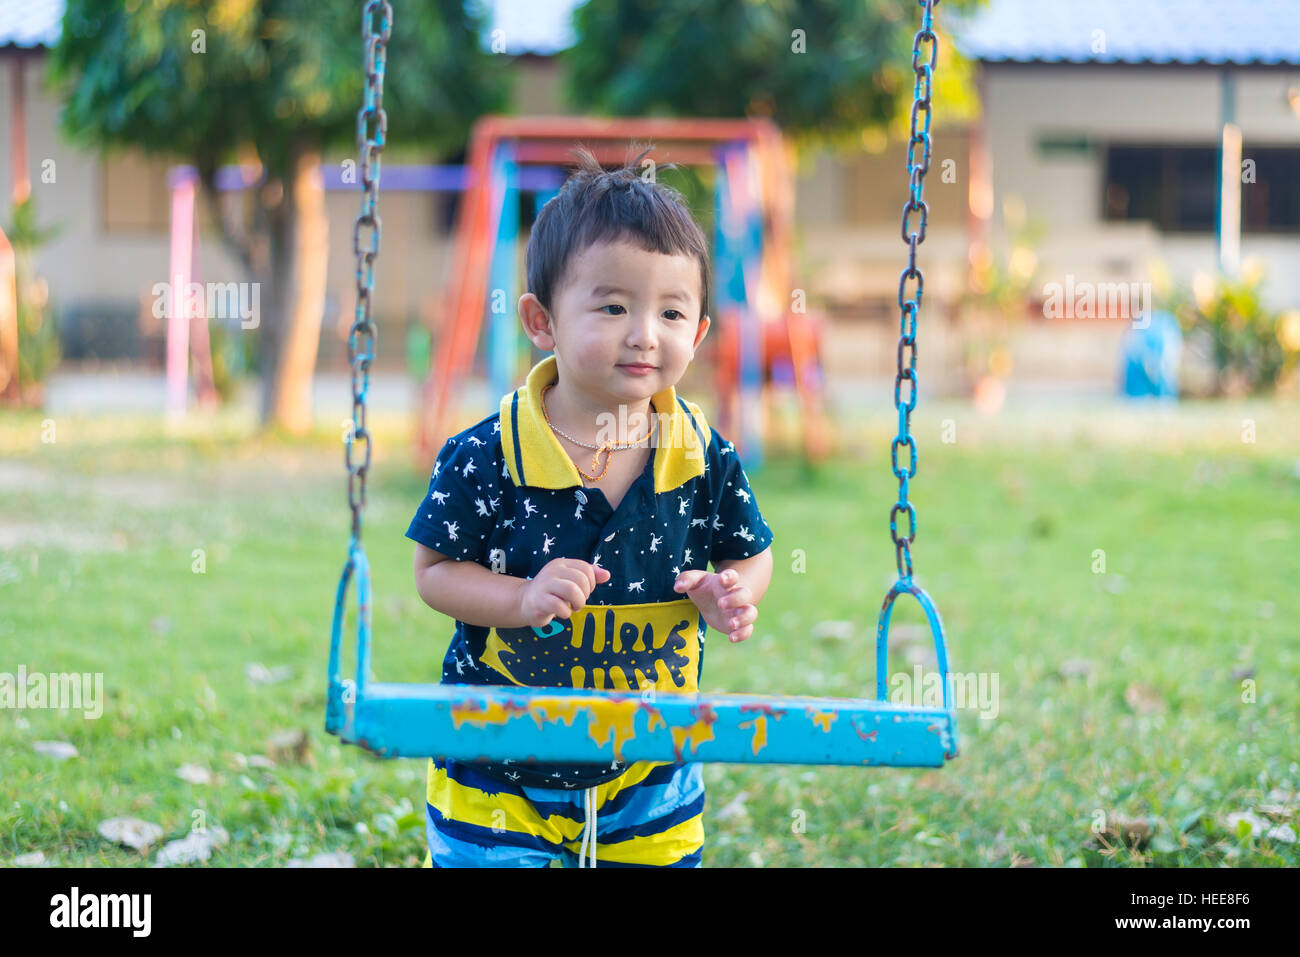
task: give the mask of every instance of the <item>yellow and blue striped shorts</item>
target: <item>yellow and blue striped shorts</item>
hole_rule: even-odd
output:
[[[428,851],[424,867],[545,867],[558,858],[565,867],[577,866],[587,820],[583,789],[551,789],[512,785],[481,774],[472,764],[431,758],[428,771],[426,821]],[[703,816],[705,798],[701,763],[634,762],[618,778],[595,786],[595,867],[700,867],[704,839]]]

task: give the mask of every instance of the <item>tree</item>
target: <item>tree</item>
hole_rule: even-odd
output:
[[[298,432],[311,426],[310,383],[318,349],[328,246],[324,197],[318,170],[324,149],[354,144],[364,85],[361,0],[68,0],[60,41],[52,54],[53,77],[65,94],[63,126],[73,137],[97,147],[128,146],[181,159],[195,166],[225,246],[263,288],[259,336],[264,421]],[[482,15],[459,0],[425,0],[396,6],[384,91],[390,143],[422,144],[443,157],[464,148],[471,124],[481,113],[501,110],[507,85],[498,60],[481,46]],[[239,230],[222,215],[215,182],[218,166],[238,159],[259,161],[265,174],[255,193],[250,226]]]
[[[578,42],[562,54],[568,98],[578,107],[613,115],[668,115],[722,117],[769,116],[795,141],[855,142],[860,149],[863,130],[890,128],[906,137],[913,82],[910,53],[921,20],[917,0],[768,0],[762,4],[729,0],[591,0],[573,13]],[[943,69],[959,65],[943,35],[935,81],[936,114],[949,120],[969,113],[973,105],[965,68]],[[981,0],[946,0],[935,10],[948,13],[972,10]]]

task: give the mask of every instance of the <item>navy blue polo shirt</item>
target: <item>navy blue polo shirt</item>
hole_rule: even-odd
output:
[[[446,441],[435,462],[429,487],[408,528],[407,537],[456,560],[476,562],[500,574],[531,579],[554,558],[578,558],[607,568],[611,575],[569,619],[555,619],[545,628],[489,628],[458,622],[443,664],[442,683],[483,684],[693,692],[699,689],[706,626],[693,602],[672,590],[679,572],[755,555],[768,548],[774,537],[760,511],[735,448],[710,426],[697,405],[681,398],[671,386],[650,400],[659,417],[658,446],[615,510],[597,484],[585,488],[575,466],[543,418],[541,392],[558,378],[554,355],[532,368],[523,387],[502,398],[499,411]],[[626,771],[627,763],[567,765],[529,763],[521,759],[474,766],[495,779],[533,787],[577,788],[606,782]]]

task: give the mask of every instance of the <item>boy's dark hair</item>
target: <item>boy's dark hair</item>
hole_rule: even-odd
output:
[[[708,313],[708,254],[704,235],[691,215],[681,194],[670,186],[644,180],[636,170],[653,147],[647,147],[620,169],[606,172],[591,151],[580,146],[571,152],[578,158],[578,166],[556,195],[542,207],[531,230],[526,250],[526,270],[528,289],[549,312],[569,260],[594,243],[628,240],[651,252],[695,257],[699,261],[701,288],[701,317]],[[675,164],[660,164],[657,170],[676,168]]]

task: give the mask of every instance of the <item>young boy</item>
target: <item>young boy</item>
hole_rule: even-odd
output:
[[[642,180],[636,170],[645,151],[622,170],[606,173],[588,151],[579,151],[580,167],[540,212],[526,247],[528,291],[519,301],[520,317],[531,342],[551,355],[532,368],[523,387],[502,398],[499,411],[447,441],[435,463],[428,496],[420,503],[406,535],[416,542],[415,575],[421,599],[457,622],[443,666],[442,682],[698,692],[707,625],[737,642],[749,638],[771,576],[771,532],[758,508],[736,451],[675,388],[707,331],[708,262],[704,237],[674,189]],[[510,761],[491,763],[432,759],[427,780],[427,866],[548,866],[553,859],[614,866],[701,866],[704,795],[700,763],[622,762],[560,766]]]

